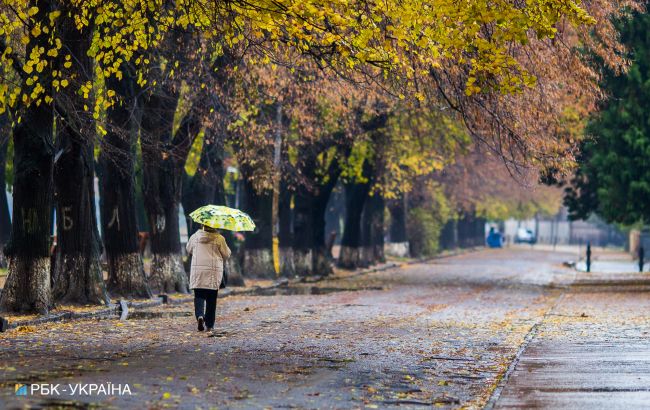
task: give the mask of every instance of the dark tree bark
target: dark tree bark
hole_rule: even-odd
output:
[[[21,123],[17,125],[13,132],[14,144],[14,181],[13,188],[14,213],[11,239],[8,247],[9,265],[7,281],[2,293],[2,308],[15,311],[35,311],[45,314],[52,305],[50,287],[50,257],[49,253],[51,228],[52,178],[53,149],[52,145],[53,115],[52,107],[46,104],[35,107],[30,107],[23,113]]]
[[[102,231],[109,273],[108,282],[109,291],[113,294],[131,297],[151,297],[152,294],[148,284],[138,246],[138,228],[136,218],[135,195],[135,154],[134,150],[137,133],[137,112],[136,95],[137,87],[132,70],[124,64],[122,70],[124,78],[120,81],[112,80],[108,82],[107,87],[115,91],[121,100],[107,110],[108,132],[104,138],[100,155],[100,185],[101,189],[100,204]]]
[[[387,251],[390,255],[402,257],[405,257],[409,255],[409,246],[407,234],[407,203],[406,194],[402,194],[399,198],[389,201],[388,206],[391,218],[389,230],[389,235],[390,241],[387,245]]]
[[[200,118],[191,110],[182,120],[179,130],[173,135],[173,122],[179,97],[173,90],[167,89],[152,94],[144,103],[141,130],[144,175],[143,182],[143,193],[150,229],[152,258],[150,282],[154,288],[161,292],[188,292],[188,279],[182,263],[179,223],[179,208],[182,192],[183,168],[193,141],[201,126]]]
[[[330,197],[338,181],[341,171],[339,159],[334,158],[330,164],[325,174],[325,178],[321,180],[314,194],[312,209],[312,225],[313,239],[312,243],[313,273],[317,275],[328,275],[333,272],[331,251],[328,247],[325,229],[326,225],[326,216]]]
[[[245,277],[268,278],[275,278],[275,272],[273,264],[272,251],[272,228],[271,224],[272,202],[272,193],[269,191],[258,193],[244,171],[244,205],[243,210],[249,214],[256,224],[256,228],[254,232],[247,233],[244,245],[243,271]]]
[[[383,198],[377,193],[370,196],[366,199],[361,219],[361,244],[359,252],[359,265],[365,267],[378,263],[386,262],[383,249],[384,243],[384,211],[385,207]]]
[[[11,220],[6,192],[6,172],[7,154],[9,143],[10,134],[9,121],[7,114],[0,114],[0,267],[6,267],[6,260],[4,254],[4,247],[9,241],[11,233]]]
[[[358,183],[344,183],[346,212],[344,228],[339,259],[339,266],[348,269],[354,269],[362,265],[360,258],[360,248],[362,244],[361,239],[361,219],[364,206],[370,187],[370,182]],[[368,161],[364,161],[364,176],[369,174],[370,168]]]
[[[280,188],[278,216],[279,220],[279,231],[280,269],[280,275],[288,277],[292,277],[296,275],[294,263],[293,240],[293,230],[291,202],[293,194],[289,189],[286,181],[282,181]]]
[[[304,182],[299,181],[294,195],[293,224],[293,259],[295,274],[302,276],[310,275],[313,271],[314,227],[314,223],[313,206],[315,205],[316,175],[316,170],[317,166],[316,157],[318,149],[313,146],[305,148],[300,154],[301,158],[300,174]],[[306,183],[312,185],[307,187]]]
[[[55,165],[55,176],[57,215],[57,235],[56,262],[53,274],[53,296],[57,302],[88,304],[109,304],[110,300],[103,279],[100,261],[101,245],[97,228],[94,188],[93,157],[92,141],[86,140],[68,127],[62,124],[57,126],[60,131],[57,137],[57,150],[60,154]]]
[[[372,243],[372,223],[374,216],[374,211],[372,201],[372,196],[368,196],[366,199],[361,217],[361,236],[359,250],[359,260],[358,267],[368,267],[374,263],[374,253]]]
[[[312,252],[314,248],[314,229],[313,207],[315,203],[313,188],[307,187],[301,184],[296,190],[294,201],[294,225],[293,248],[293,256],[295,273],[300,276],[305,276],[313,273],[313,256]],[[312,176],[315,164],[310,163],[305,166],[306,177],[311,181],[313,180]]]
[[[328,186],[321,186],[319,192],[316,196],[312,210],[313,226],[313,246],[312,251],[313,263],[312,261],[314,275],[330,275],[333,271],[331,250],[328,246],[326,234],[326,219],[327,207],[329,199],[333,190],[333,185],[330,189]]]
[[[332,272],[331,259],[331,253],[326,244],[325,231],[325,226],[328,201],[341,172],[338,155],[346,155],[349,151],[345,140],[342,135],[335,133],[329,137],[308,146],[304,146],[299,153],[300,161],[298,172],[299,178],[296,182],[297,186],[294,193],[292,249],[295,273],[299,275],[327,275]],[[336,148],[337,152],[320,175],[318,171],[324,165],[319,163],[319,156],[331,148]],[[281,206],[280,212],[284,211]]]
[[[385,202],[383,197],[378,193],[376,193],[369,198],[368,197],[367,208],[371,212],[370,221],[370,256],[372,259],[372,263],[385,263],[384,246],[384,222]]]
[[[354,269],[360,266],[366,266],[370,261],[367,255],[371,240],[366,245],[366,251],[363,250],[363,237],[370,238],[372,218],[369,212],[366,220],[362,222],[362,214],[372,185],[383,169],[381,155],[381,145],[384,141],[383,134],[380,130],[386,125],[389,115],[388,110],[379,107],[379,114],[375,115],[367,121],[363,121],[359,124],[364,131],[371,133],[371,138],[378,157],[365,159],[362,168],[362,174],[367,182],[349,182],[344,184],[346,212],[344,228],[338,265],[348,269]],[[362,235],[362,223],[367,231],[366,235]]]
[[[13,219],[10,243],[6,249],[9,259],[8,276],[0,300],[0,309],[15,311],[34,311],[45,314],[52,305],[50,286],[50,257],[49,252],[52,217],[53,171],[53,145],[52,138],[54,117],[52,104],[42,100],[41,104],[32,104],[21,113],[21,121],[17,123],[12,133],[14,146]],[[49,25],[48,16],[53,9],[53,1],[32,0],[29,6],[38,7],[38,12],[32,17],[34,21]],[[42,35],[31,39],[26,48],[27,56],[36,48],[49,48],[47,42],[48,36]],[[51,73],[48,67],[40,76],[39,83],[47,90],[51,89]],[[24,83],[25,90],[30,87]]]
[[[402,195],[398,198],[389,202],[389,208],[391,219],[390,229],[389,233],[391,242],[396,243],[408,242],[406,225],[407,218],[406,195]]]
[[[89,103],[77,94],[75,87],[64,90],[65,98],[63,112],[59,114],[57,123],[56,156],[54,175],[57,215],[57,237],[56,262],[53,271],[53,294],[55,301],[61,302],[87,304],[106,304],[110,303],[104,282],[100,262],[101,246],[97,229],[94,187],[94,122],[86,122],[79,117],[84,110],[83,105]],[[63,31],[63,41],[73,58],[79,78],[84,78],[85,73],[92,73],[92,60],[86,55],[91,39],[92,31],[80,32],[73,21],[66,21]]]
[[[449,250],[458,248],[458,228],[457,219],[453,218],[446,222],[441,231],[440,238],[440,249],[445,250]]]

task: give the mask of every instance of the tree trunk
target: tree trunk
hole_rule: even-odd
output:
[[[293,256],[296,275],[305,276],[313,273],[313,262],[314,236],[313,218],[314,194],[306,186],[300,186],[296,191],[294,202],[294,227],[293,250]],[[310,169],[305,169],[309,178]]]
[[[141,133],[143,164],[143,196],[149,224],[152,256],[150,282],[153,288],[162,293],[175,292],[188,293],[188,278],[182,263],[179,223],[179,207],[182,190],[183,167],[192,142],[200,129],[200,120],[191,112],[184,118],[176,135],[172,137],[174,117],[178,102],[178,95],[172,92],[161,94],[154,93],[143,103],[143,114],[141,124]]]
[[[334,159],[330,164],[326,173],[326,177],[317,188],[313,198],[312,209],[312,225],[313,239],[312,243],[313,273],[317,275],[328,275],[333,272],[331,251],[327,244],[328,239],[325,232],[326,222],[326,217],[328,210],[328,204],[332,193],[338,181],[341,171],[339,160]]]
[[[13,131],[14,155],[13,214],[12,235],[7,249],[9,258],[8,276],[2,293],[1,308],[13,311],[35,311],[46,315],[52,304],[50,288],[50,245],[51,223],[53,149],[52,145],[53,115],[52,106],[43,103],[39,106],[30,106],[22,115],[22,120]]]
[[[9,258],[8,275],[0,300],[0,310],[21,311],[34,311],[44,314],[48,312],[52,304],[50,285],[50,240],[52,216],[53,148],[52,142],[53,124],[53,109],[52,104],[42,100],[40,105],[34,103],[25,108],[13,131],[14,155],[13,212],[12,234],[7,251]],[[30,5],[38,8],[38,12],[32,17],[34,21],[48,24],[48,16],[52,9],[52,2],[33,0]],[[26,48],[26,56],[41,47],[49,49],[48,36],[43,35],[31,38]],[[51,68],[47,67],[39,78],[39,83],[47,90],[51,90]],[[23,84],[25,90],[30,88],[27,84]]]
[[[374,251],[372,241],[373,237],[372,230],[372,226],[375,210],[373,207],[372,196],[368,196],[366,199],[361,217],[361,245],[359,248],[359,266],[364,267],[368,267],[374,264]]]
[[[361,265],[360,255],[361,239],[361,218],[366,198],[367,198],[370,185],[367,183],[344,183],[346,212],[343,235],[341,243],[341,249],[338,263],[340,267],[348,269],[355,269]]]
[[[402,194],[399,198],[389,202],[389,209],[391,217],[391,223],[389,233],[391,242],[396,243],[407,242],[407,234],[406,223],[407,219],[406,217],[407,213],[406,206],[406,195]]]
[[[137,107],[135,95],[136,85],[133,72],[127,67],[123,65],[122,70],[124,78],[120,81],[114,80],[108,82],[107,87],[115,91],[122,101],[107,109],[108,131],[104,138],[100,158],[100,185],[101,189],[100,206],[103,237],[109,274],[108,281],[109,291],[113,294],[128,297],[151,297],[152,293],[147,282],[138,246],[138,228],[136,219],[134,175],[135,165],[134,147],[137,134],[137,127],[133,117]]]
[[[280,259],[280,275],[288,277],[294,277],[296,273],[294,262],[293,235],[292,222],[292,212],[291,205],[292,193],[288,188],[287,183],[283,181],[280,188],[279,205],[279,237]]]
[[[77,135],[69,126],[59,123],[56,128],[60,130],[57,136],[57,151],[60,153],[55,165],[55,178],[57,213],[57,237],[56,262],[53,274],[53,294],[55,301],[61,302],[85,304],[106,304],[110,302],[103,279],[100,261],[100,244],[95,211],[95,205],[92,137]]]
[[[251,182],[245,177],[244,184],[244,210],[249,214],[256,224],[256,231],[247,233],[244,245],[243,272],[245,277],[266,278],[275,278],[275,273],[273,265],[272,250],[272,229],[271,224],[272,202],[272,195],[271,191],[266,191],[258,194]]]
[[[383,249],[384,243],[384,212],[385,206],[383,197],[380,194],[376,193],[366,199],[361,219],[362,231],[360,254],[360,266],[367,267],[377,263],[381,263],[385,262],[385,258]]]
[[[371,227],[370,232],[371,237],[370,240],[370,244],[372,251],[372,257],[373,263],[383,263],[386,261],[384,253],[384,222],[385,202],[383,197],[378,193],[376,193],[368,199],[368,208],[372,210],[372,214],[370,220]]]
[[[401,257],[406,257],[410,255],[407,231],[407,199],[406,194],[402,194],[399,198],[389,202],[389,208],[391,219],[389,234],[390,241],[387,245],[387,253],[392,256]]]
[[[101,247],[97,227],[94,186],[94,173],[93,142],[95,137],[94,122],[88,122],[82,117],[83,107],[88,101],[79,96],[75,88],[71,87],[63,91],[66,98],[62,103],[64,111],[57,120],[56,159],[54,169],[55,192],[57,209],[57,237],[56,262],[53,271],[53,296],[55,301],[68,303],[91,304],[109,304],[110,300],[105,287],[100,261]],[[75,62],[76,73],[81,80],[86,73],[92,73],[92,61],[87,55],[92,31],[80,32],[73,21],[66,21],[63,30],[64,41]]]
[[[331,252],[327,245],[327,241],[325,229],[326,221],[327,206],[332,189],[327,190],[322,186],[318,195],[316,195],[312,211],[312,228],[313,232],[312,255],[313,260],[312,263],[314,274],[324,276],[333,273],[332,264],[332,257]]]
[[[6,114],[0,114],[0,267],[6,267],[6,260],[4,254],[4,247],[9,241],[11,233],[11,219],[8,205],[6,185],[6,172],[7,154],[10,135],[9,120]]]

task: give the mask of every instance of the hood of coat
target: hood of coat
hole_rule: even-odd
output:
[[[208,232],[203,230],[199,230],[198,232],[197,230],[198,235],[197,240],[198,243],[211,243],[219,239],[222,236],[217,232]]]

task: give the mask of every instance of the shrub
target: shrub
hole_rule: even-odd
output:
[[[440,234],[444,226],[451,216],[451,211],[447,199],[441,189],[433,189],[430,193],[428,200],[424,206],[419,206],[411,209],[408,214],[408,223],[407,227],[410,246],[411,256],[418,257],[435,255],[439,249]]]

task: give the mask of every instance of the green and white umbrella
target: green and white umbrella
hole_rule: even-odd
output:
[[[211,205],[207,205],[197,209],[190,214],[191,219],[200,224],[213,228],[234,231],[253,231],[255,228],[255,224],[249,215],[237,209],[231,208],[225,206]]]

